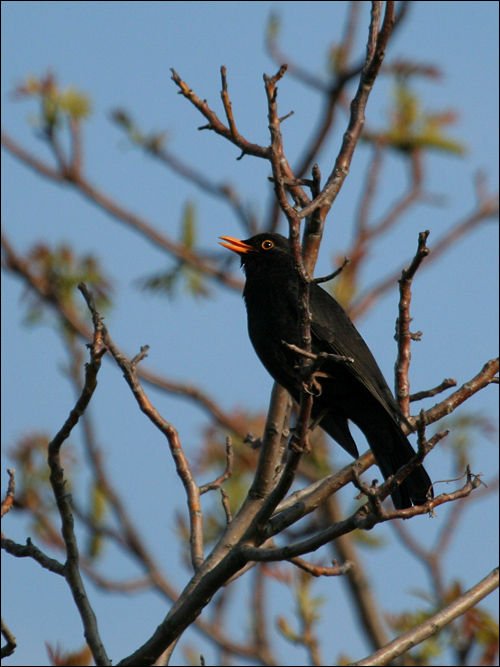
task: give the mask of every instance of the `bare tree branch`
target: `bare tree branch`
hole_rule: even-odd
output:
[[[219,269],[200,255],[194,253],[182,244],[173,241],[161,233],[148,221],[142,217],[131,212],[114,200],[106,193],[90,183],[81,172],[68,167],[59,171],[55,170],[28,153],[7,134],[2,133],[2,142],[5,148],[15,157],[41,175],[58,182],[66,182],[74,186],[76,190],[115,218],[138,232],[151,243],[173,255],[197,270],[233,289],[241,289],[241,282],[233,278]]]
[[[429,235],[429,231],[419,233],[418,250],[409,268],[404,270],[399,281],[400,289],[399,312],[396,328],[396,338],[398,345],[398,354],[395,367],[396,398],[403,415],[408,418],[410,412],[409,375],[409,370],[411,355],[411,339],[418,339],[416,334],[411,334],[409,328],[411,320],[410,314],[411,284],[415,273],[424,259],[430,252],[426,242]]]
[[[396,639],[380,650],[363,660],[350,664],[357,667],[365,667],[379,665],[386,665],[393,660],[418,644],[432,636],[487,596],[499,586],[499,571],[497,567],[481,581],[439,612],[416,627]]]

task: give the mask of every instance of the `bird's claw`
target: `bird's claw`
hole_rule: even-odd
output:
[[[305,381],[302,384],[302,390],[306,393],[315,397],[319,397],[322,393],[322,387],[320,383],[316,379],[314,375],[313,375],[309,382]]]
[[[291,431],[291,435],[289,443],[289,450],[300,453],[310,453],[312,448],[310,443],[309,436],[310,432],[308,431],[302,441],[301,437],[296,432],[292,427]]]

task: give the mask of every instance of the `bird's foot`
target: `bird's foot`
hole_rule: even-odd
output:
[[[318,398],[322,392],[322,387],[316,378],[314,373],[309,380],[302,382],[302,390],[308,394]]]
[[[309,439],[310,433],[309,429],[303,438],[293,427],[290,431],[291,431],[291,435],[288,446],[290,450],[295,452],[302,453],[310,453],[312,448]]]

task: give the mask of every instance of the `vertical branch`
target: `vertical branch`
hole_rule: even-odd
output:
[[[333,169],[321,194],[302,210],[299,217],[304,218],[308,216],[317,208],[321,208],[321,215],[324,220],[348,173],[354,150],[364,125],[366,104],[385,56],[385,50],[395,22],[394,0],[386,3],[385,15],[379,32],[382,6],[383,2],[372,2],[372,6],[366,57],[357,92],[352,102],[349,123],[344,135],[342,144]]]
[[[80,174],[82,170],[82,163],[83,155],[82,146],[81,125],[80,121],[72,117],[70,119],[70,128],[72,152],[70,167],[72,173],[76,174]]]
[[[70,588],[85,629],[85,636],[93,655],[96,664],[103,665],[111,664],[100,639],[96,616],[90,604],[81,575],[79,567],[79,555],[78,546],[74,529],[74,520],[71,508],[71,497],[66,488],[66,480],[60,458],[60,449],[85,411],[89,404],[97,385],[97,375],[101,365],[101,360],[106,351],[106,347],[103,341],[103,328],[98,316],[93,316],[94,326],[94,335],[93,342],[90,347],[91,353],[91,361],[86,365],[84,386],[78,401],[60,430],[48,445],[48,463],[50,470],[50,480],[57,506],[62,522],[62,533],[66,550],[66,560],[64,568],[64,576]]]
[[[186,492],[188,504],[190,521],[190,544],[192,565],[195,571],[200,567],[204,560],[203,545],[203,528],[200,498],[200,490],[195,480],[187,458],[184,452],[176,429],[160,415],[151,403],[137,377],[137,365],[146,355],[147,347],[141,349],[140,353],[130,361],[118,350],[105,327],[101,323],[103,339],[107,348],[122,371],[142,412],[147,416],[166,438],[176,467],[176,472],[180,478]],[[92,296],[84,283],[80,283],[79,288],[85,299],[94,319],[99,317],[93,302]]]
[[[284,157],[282,136],[281,131],[281,124],[277,110],[277,89],[276,84],[284,75],[287,69],[287,65],[283,64],[275,75],[271,77],[264,75],[265,88],[268,102],[268,112],[269,128],[271,139],[271,143],[269,151],[269,158],[272,169],[275,194],[281,208],[289,222],[292,242],[295,251],[300,243],[300,219],[296,212],[288,201],[285,189],[285,172],[289,178],[289,168]]]
[[[411,357],[411,340],[420,340],[421,332],[414,334],[410,333],[410,321],[411,284],[416,271],[425,257],[429,254],[430,249],[425,245],[430,231],[420,232],[417,252],[409,268],[403,270],[401,279],[399,281],[400,290],[399,313],[397,322],[396,335],[398,346],[398,352],[395,371],[396,397],[400,408],[404,416],[408,417],[410,413],[409,369]]]
[[[389,640],[382,619],[383,615],[371,584],[369,577],[359,556],[355,540],[351,535],[342,535],[331,545],[341,562],[351,562],[355,565],[346,572],[345,582],[352,596],[353,607],[358,620],[360,630],[374,650],[383,647]],[[329,499],[326,509],[328,522],[332,525],[343,520],[344,514],[340,504],[338,495],[333,494]]]
[[[295,264],[301,278],[299,293],[299,320],[301,347],[307,351],[311,350],[308,276],[304,268],[300,251],[300,219],[310,215],[304,235],[314,234],[314,241],[312,253],[316,254],[314,246],[319,246],[324,220],[347,174],[354,150],[364,125],[364,113],[367,101],[385,54],[385,49],[395,21],[394,2],[388,0],[382,26],[379,31],[383,2],[372,2],[371,18],[365,64],[363,68],[357,93],[351,104],[351,116],[336,163],[324,189],[311,203],[305,206],[299,214],[289,203],[286,197],[283,174],[281,164],[283,153],[282,139],[276,105],[276,81],[280,79],[286,70],[286,66],[282,66],[274,77],[265,77],[266,88],[269,110],[269,127],[272,139],[270,160],[272,165],[276,196],[280,206],[288,219],[290,230],[290,237]],[[301,394],[301,404],[298,422],[298,431],[299,443],[304,444],[312,408],[313,396],[304,390]],[[309,360],[304,356],[300,361],[304,375],[306,388],[311,381],[311,374],[307,375]]]
[[[229,127],[233,140],[236,141],[240,139],[240,136],[237,130],[232,109],[232,107],[228,92],[227,83],[226,71],[227,71],[225,66],[221,66],[221,78],[222,86],[221,97]]]
[[[275,193],[280,206],[287,218],[289,224],[291,244],[295,267],[300,277],[299,288],[299,319],[298,324],[300,335],[300,347],[310,353],[311,347],[310,317],[309,304],[309,283],[310,279],[304,267],[302,259],[300,241],[300,217],[295,208],[290,205],[286,196],[284,172],[290,167],[284,157],[280,121],[277,111],[277,93],[276,82],[286,73],[286,65],[283,65],[274,77],[264,76],[265,85],[268,102],[268,110],[269,128],[271,136],[270,159],[272,167]],[[301,395],[300,407],[296,430],[296,436],[293,442],[298,449],[307,448],[307,435],[313,400],[312,393],[303,391]],[[301,356],[299,363],[303,369],[306,385],[310,383],[312,378],[307,376],[307,369],[311,362],[307,357]]]

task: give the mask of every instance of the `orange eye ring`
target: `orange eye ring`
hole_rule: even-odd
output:
[[[270,240],[266,240],[261,243],[261,248],[265,250],[268,250],[273,248],[274,247],[274,243]]]

